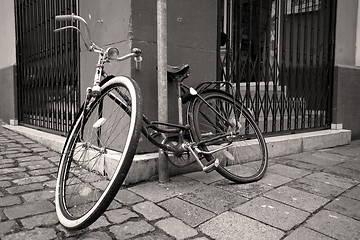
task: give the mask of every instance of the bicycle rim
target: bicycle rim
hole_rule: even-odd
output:
[[[189,120],[194,141],[198,143],[198,147],[205,152],[216,151],[210,154],[203,154],[203,156],[208,162],[212,162],[218,159],[219,165],[216,169],[221,175],[230,180],[239,183],[245,183],[255,181],[261,178],[265,173],[267,166],[268,157],[266,144],[261,132],[248,110],[239,102],[234,103],[233,98],[225,93],[217,91],[210,91],[201,95],[204,101],[198,98],[192,104],[191,108],[190,120]]]
[[[68,137],[63,150],[59,167],[56,190],[56,208],[58,217],[62,225],[70,229],[78,229],[85,228],[96,220],[106,209],[113,199],[125,178],[133,159],[139,138],[141,123],[141,101],[137,84],[125,77],[117,77],[107,82],[102,88],[101,95],[92,100],[88,105],[87,110],[78,117]]]

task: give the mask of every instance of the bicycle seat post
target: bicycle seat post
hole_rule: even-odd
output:
[[[183,116],[182,114],[183,110],[182,106],[181,91],[181,86],[180,88],[181,83],[177,78],[176,80],[176,84],[177,98],[178,112],[179,116],[178,117],[178,121],[179,125],[183,126]]]

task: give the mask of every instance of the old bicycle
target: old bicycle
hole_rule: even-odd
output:
[[[89,226],[105,211],[119,190],[128,172],[134,157],[141,132],[148,140],[167,154],[170,162],[176,166],[183,167],[196,162],[200,165],[204,172],[216,171],[226,178],[237,183],[245,183],[258,180],[264,175],[267,167],[268,157],[266,144],[261,132],[253,118],[251,112],[240,102],[234,98],[231,84],[224,82],[204,82],[194,88],[184,84],[184,80],[189,76],[189,65],[168,66],[168,78],[176,84],[178,99],[178,108],[179,118],[177,124],[150,121],[142,112],[142,98],[138,84],[129,77],[107,75],[104,69],[105,64],[111,61],[121,61],[131,58],[135,59],[137,69],[142,61],[140,49],[133,49],[131,53],[119,58],[119,51],[115,48],[103,49],[92,42],[89,29],[85,20],[81,17],[73,14],[57,16],[56,21],[77,21],[84,24],[86,30],[87,40],[76,25],[66,26],[55,31],[71,28],[78,30],[88,50],[99,54],[95,71],[94,84],[87,89],[85,100],[73,125],[67,137],[61,157],[57,178],[55,202],[57,215],[62,225],[70,229],[80,229]],[[182,104],[187,104],[186,119],[182,117]]]

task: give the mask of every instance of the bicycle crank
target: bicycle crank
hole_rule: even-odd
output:
[[[205,165],[202,162],[199,157],[199,153],[204,152],[195,147],[195,152],[194,149],[193,150],[192,146],[187,146],[187,147],[190,152],[194,157],[195,159],[199,164],[204,172],[209,173],[217,168],[220,164],[220,160],[217,158],[213,161]]]

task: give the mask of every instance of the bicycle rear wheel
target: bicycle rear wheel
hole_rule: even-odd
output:
[[[268,157],[266,143],[259,128],[253,119],[250,112],[238,101],[234,102],[233,97],[222,91],[213,90],[201,93],[202,99],[196,97],[189,107],[189,121],[193,140],[198,143],[198,149],[208,153],[203,153],[203,157],[209,162],[214,162],[217,158],[219,161],[219,165],[216,169],[221,175],[228,179],[237,183],[245,183],[258,180],[264,176],[267,167]]]
[[[87,106],[85,106],[76,120],[68,136],[62,152],[57,178],[55,202],[57,215],[62,225],[69,229],[81,229],[90,225],[104,212],[115,196],[124,181],[133,159],[138,142],[141,126],[142,106],[139,86],[131,79],[124,77],[116,77],[109,80],[102,86],[100,95],[90,100]]]

